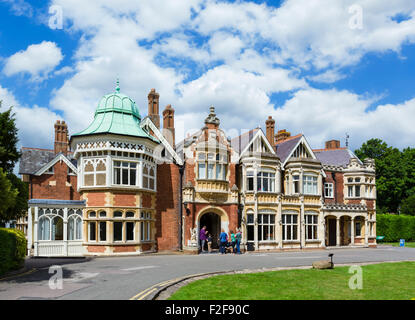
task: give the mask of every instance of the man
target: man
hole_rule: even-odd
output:
[[[202,252],[206,252],[205,249],[205,245],[207,238],[206,234],[207,234],[206,226],[202,226],[204,227],[200,230],[199,238],[201,245],[201,250]]]
[[[228,236],[224,229],[221,229],[221,233],[219,238],[220,244],[220,250],[221,254],[225,254],[226,252],[226,247],[228,240]]]

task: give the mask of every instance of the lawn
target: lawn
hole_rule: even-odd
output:
[[[376,300],[380,299],[391,300],[409,300],[415,298],[415,262],[401,262],[397,263],[385,263],[362,266],[363,273],[363,289],[357,289],[353,290],[349,288],[349,281],[353,274],[348,273],[349,267],[336,267],[331,270],[318,270],[314,269],[298,270],[287,270],[249,274],[241,274],[216,276],[193,282],[181,288],[171,296],[169,300],[291,300]]]
[[[378,242],[378,245],[389,245],[397,247],[399,247],[399,242]],[[415,248],[415,242],[405,242],[405,247]]]

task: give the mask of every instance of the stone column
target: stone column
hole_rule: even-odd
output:
[[[282,235],[283,231],[282,230],[282,198],[280,195],[278,198],[278,204],[276,222],[276,228],[278,245],[281,250],[282,248],[282,240],[283,242]]]
[[[281,172],[280,168],[277,168],[276,177],[276,190],[275,188],[276,193],[281,193]]]
[[[301,240],[300,238],[301,247],[304,248],[305,246],[306,235],[305,234],[305,221],[304,202],[304,198],[303,195],[300,199],[301,203],[300,214],[300,220],[299,218],[300,226],[299,224],[301,235]]]
[[[27,242],[27,256],[30,256],[30,252],[33,241],[32,234],[33,236],[33,230],[32,213],[32,209],[30,206],[28,209],[28,220],[27,237],[28,241]]]
[[[351,245],[354,245],[355,237],[355,223],[354,219],[356,218],[352,217],[351,218]]]
[[[336,220],[336,246],[340,246],[340,217],[337,217]]]
[[[365,221],[365,245],[368,245],[368,230],[369,232],[368,227],[368,219],[366,216]]]

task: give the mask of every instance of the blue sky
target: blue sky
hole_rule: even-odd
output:
[[[232,136],[257,126],[263,126],[268,115],[273,115],[278,129],[286,129],[295,134],[303,131],[314,148],[322,148],[325,140],[340,139],[343,145],[346,132],[350,134],[352,149],[358,148],[363,142],[373,137],[380,138],[397,147],[415,146],[415,127],[412,123],[415,116],[415,2],[404,0],[369,0],[309,1],[305,0],[261,1],[178,0],[167,3],[161,0],[128,1],[124,0],[84,1],[76,0],[30,1],[0,0],[0,99],[5,107],[14,105],[20,132],[20,143],[24,146],[47,148],[52,147],[53,123],[58,119],[66,120],[72,133],[83,130],[91,120],[100,97],[114,90],[116,78],[120,79],[122,91],[136,100],[142,115],[146,116],[146,95],[151,88],[156,88],[161,97],[161,110],[169,103],[176,109],[176,142],[201,127],[211,104],[215,106],[223,128]],[[62,29],[52,29],[49,25],[51,7],[62,11]]]

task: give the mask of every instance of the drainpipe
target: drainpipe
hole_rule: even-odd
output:
[[[337,186],[336,185],[336,181],[335,172],[332,172],[331,175],[332,175],[333,183],[333,190],[335,203],[338,203],[337,195],[336,190]]]
[[[180,206],[179,213],[179,230],[178,234],[179,246],[179,250],[182,251],[183,249],[183,241],[182,237],[183,231],[183,193],[182,195],[183,189],[183,177],[185,169],[185,161],[183,164],[179,166],[180,179],[179,188],[179,202]]]

